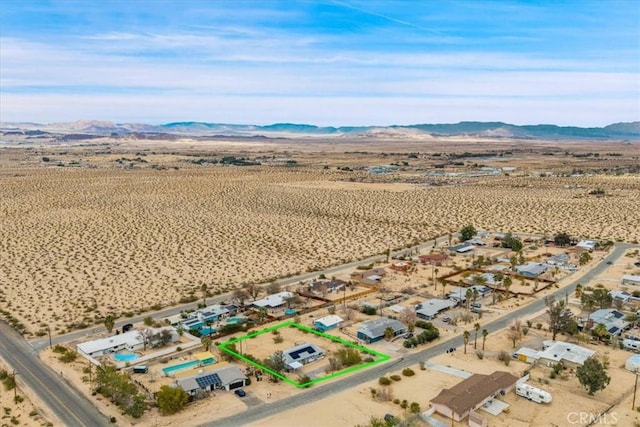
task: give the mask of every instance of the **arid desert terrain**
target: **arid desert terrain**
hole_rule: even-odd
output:
[[[265,282],[393,250],[456,231],[469,222],[479,229],[549,234],[565,231],[575,236],[632,242],[640,240],[640,178],[636,171],[640,146],[629,142],[577,143],[496,140],[482,141],[461,138],[393,141],[344,141],[240,140],[180,141],[114,140],[107,139],[66,143],[22,142],[0,146],[0,308],[29,334],[43,335],[48,324],[54,334],[99,323],[107,313],[126,316],[200,297],[203,284],[214,295],[244,284]],[[370,169],[389,165],[382,174]]]

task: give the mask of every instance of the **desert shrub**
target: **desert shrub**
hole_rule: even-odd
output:
[[[363,305],[360,310],[363,314],[370,315],[374,315],[377,313],[377,309],[375,307],[367,305]]]
[[[408,406],[408,401],[405,399],[404,401],[403,399],[400,405],[403,409],[406,409]]]
[[[52,350],[54,353],[63,354],[67,352],[67,348],[65,346],[58,344],[56,344],[53,348]]]
[[[390,378],[391,380],[396,381],[396,382],[401,380],[401,376],[397,375],[393,374],[395,375],[391,375]]]
[[[392,382],[388,377],[384,377],[384,376],[379,378],[378,383],[382,386],[387,386],[391,384]]]
[[[415,402],[412,402],[409,407],[411,413],[417,413],[421,412],[419,403]]]
[[[70,363],[76,360],[78,356],[77,352],[73,351],[67,351],[67,352],[63,354],[58,358],[61,362],[66,363]]]
[[[510,362],[511,358],[508,352],[504,351],[501,351],[498,357],[498,360],[502,361],[506,366],[508,366]]]
[[[404,368],[406,369],[403,369],[402,374],[403,375],[407,377],[410,377],[415,375],[415,373],[412,369],[408,368]]]
[[[284,338],[280,335],[278,335],[273,338],[274,343],[278,344],[283,342],[284,340]]]
[[[475,353],[478,358],[478,359],[482,360],[484,357],[484,352],[480,350],[476,350],[476,352]]]

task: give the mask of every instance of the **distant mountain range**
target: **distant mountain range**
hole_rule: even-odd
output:
[[[602,127],[592,127],[588,128],[542,124],[536,125],[516,125],[500,122],[461,122],[453,124],[418,124],[412,125],[321,127],[305,124],[279,123],[265,126],[253,125],[198,122],[176,122],[159,125],[128,123],[118,124],[106,121],[75,121],[77,122],[44,124],[34,123],[0,123],[1,134],[43,132],[55,134],[82,134],[98,136],[119,136],[139,134],[158,135],[193,136],[203,137],[207,136],[282,137],[316,136],[337,137],[380,138],[400,138],[450,136],[471,136],[489,138],[550,139],[612,139],[617,140],[640,139],[640,121],[625,123],[617,123]]]

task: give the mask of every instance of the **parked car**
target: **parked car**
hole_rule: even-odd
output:
[[[245,391],[241,389],[238,389],[234,391],[235,394],[240,397],[244,397],[246,396],[246,392]]]
[[[395,416],[394,416],[391,414],[388,413],[384,415],[384,420],[389,422],[394,423],[395,421]]]
[[[415,335],[414,334],[410,332],[406,332],[408,333],[405,333],[403,337],[406,339],[411,338]]]
[[[448,316],[446,316],[442,318],[442,321],[446,323],[450,322],[451,320],[452,319]]]

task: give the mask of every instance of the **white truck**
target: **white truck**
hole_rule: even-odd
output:
[[[521,383],[516,385],[516,394],[520,396],[524,397],[537,403],[549,403],[553,400],[551,394],[546,391],[537,388],[525,383]]]

